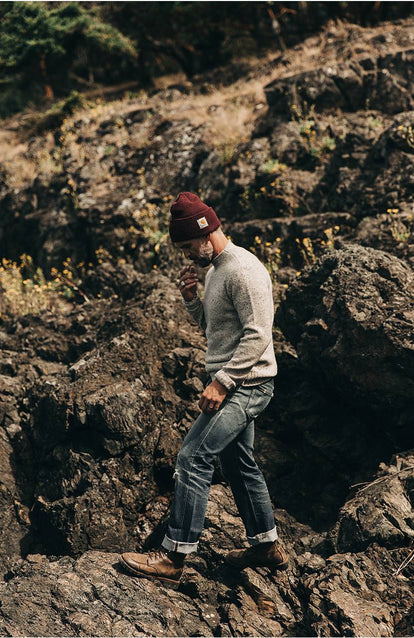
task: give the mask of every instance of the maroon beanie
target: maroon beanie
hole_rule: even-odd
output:
[[[170,208],[171,218],[169,227],[170,237],[173,242],[180,242],[202,237],[214,231],[221,225],[214,210],[202,202],[198,196],[190,192],[181,192]]]

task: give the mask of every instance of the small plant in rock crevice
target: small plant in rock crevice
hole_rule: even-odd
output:
[[[296,242],[304,264],[306,266],[312,266],[316,262],[317,258],[312,241],[308,236],[302,239],[296,238]]]
[[[313,239],[309,237],[297,238],[295,240],[304,267],[311,267],[323,253],[333,249],[336,235],[340,229],[340,226],[336,225],[336,226],[327,228],[323,232],[323,238],[315,238]]]
[[[272,171],[267,172],[262,170],[262,175],[258,176],[257,181],[259,182],[257,186],[250,186],[246,187],[239,197],[239,203],[240,209],[246,213],[251,218],[258,217],[275,216],[280,214],[285,215],[295,215],[299,210],[303,209],[309,212],[306,202],[296,189],[289,172],[287,165],[280,163],[274,163]]]
[[[272,241],[264,241],[260,236],[255,236],[252,245],[249,246],[249,250],[259,258],[265,266],[269,273],[273,282],[278,282],[279,271],[283,263],[290,262],[292,257],[288,248],[283,248],[284,243],[281,237],[277,237]],[[322,237],[314,238],[306,237],[294,239],[299,255],[299,260],[304,268],[313,266],[321,255],[334,248],[335,238],[341,227],[337,225],[336,226],[325,229]],[[293,257],[293,262],[298,263],[298,259]],[[296,274],[298,275],[302,274],[300,270]]]
[[[253,245],[248,248],[252,253],[256,255],[265,266],[271,277],[272,281],[277,281],[277,277],[282,261],[281,240],[280,236],[275,238],[274,242],[268,242],[270,241],[263,242],[259,236],[255,236]]]
[[[410,125],[401,125],[398,127],[398,131],[400,131],[403,138],[406,142],[407,144],[410,148],[414,149],[414,131],[412,126]]]
[[[261,167],[261,171],[269,174],[280,171],[284,171],[288,169],[287,165],[281,162],[277,159],[270,158],[266,160],[266,161]]]
[[[232,164],[236,159],[238,155],[238,147],[242,140],[238,137],[231,137],[224,140],[219,144],[217,146],[217,152],[221,163],[225,166]]]
[[[397,208],[390,208],[386,210],[387,214],[387,220],[391,234],[394,240],[399,243],[405,243],[413,236],[414,228],[413,216],[411,215],[404,218],[404,220],[398,217],[399,209]]]
[[[299,134],[305,142],[310,155],[316,158],[320,158],[324,155],[330,153],[336,149],[336,139],[330,134],[328,126],[328,133],[325,126],[324,131],[317,120],[313,104],[309,109],[306,102],[299,107],[293,103],[290,107],[291,119],[297,122]]]
[[[385,125],[382,119],[378,117],[369,117],[367,121],[368,126],[370,129],[374,129],[381,128]]]

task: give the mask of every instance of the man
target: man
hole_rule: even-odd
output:
[[[203,526],[215,459],[219,457],[224,475],[229,483],[246,530],[250,548],[231,551],[226,558],[227,563],[236,568],[265,566],[275,569],[286,569],[289,558],[276,541],[277,535],[272,507],[265,481],[253,457],[254,420],[265,408],[273,395],[273,378],[278,372],[271,338],[274,312],[270,277],[264,266],[253,254],[229,241],[224,234],[214,210],[203,203],[195,194],[183,192],[171,206],[170,235],[175,245],[194,263],[203,267],[211,265],[206,277],[203,301],[197,294],[197,274],[194,266],[185,267],[180,274],[179,287],[187,309],[205,332],[207,340],[206,370],[211,380],[201,395],[199,406],[202,411],[185,438],[177,459],[175,473],[175,494],[166,534],[162,543],[163,549],[148,554],[124,553],[121,557],[123,564],[135,575],[158,579],[172,586],[178,586],[186,555],[196,551]]]

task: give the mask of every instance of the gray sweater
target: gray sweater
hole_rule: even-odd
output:
[[[271,280],[267,270],[255,255],[229,241],[223,251],[213,260],[212,265],[206,276],[204,297],[202,301],[197,295],[191,302],[184,302],[188,310],[205,332],[207,340],[206,371],[231,391],[238,385],[256,385],[276,375],[277,368],[272,339],[272,328],[274,317],[274,311]]]

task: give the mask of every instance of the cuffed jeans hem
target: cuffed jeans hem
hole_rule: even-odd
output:
[[[257,534],[256,536],[252,537],[247,536],[247,539],[250,545],[256,545],[260,543],[268,542],[272,542],[278,539],[278,534],[275,526],[274,528],[269,531]]]
[[[192,553],[197,551],[198,547],[198,542],[190,543],[175,541],[170,539],[166,534],[162,542],[162,546],[169,551],[172,551],[187,554]]]

